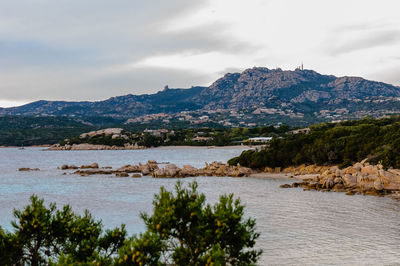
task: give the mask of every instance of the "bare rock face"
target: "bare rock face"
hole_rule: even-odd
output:
[[[353,186],[357,184],[357,177],[354,175],[349,174],[345,174],[343,177],[344,184],[347,186]]]
[[[149,160],[145,165],[143,165],[139,163],[139,166],[138,166],[143,176],[151,175],[153,172],[159,168],[157,162],[153,160]]]
[[[379,171],[378,167],[372,165],[368,165],[361,168],[361,174],[366,175],[378,175],[378,169]]]
[[[170,177],[174,177],[177,176],[177,175],[180,170],[175,164],[168,164],[164,167],[166,175]]]
[[[342,178],[340,176],[340,175],[334,179],[334,184],[343,184],[344,183]]]
[[[377,179],[374,183],[374,186],[375,190],[380,191],[384,189],[384,187],[380,181],[378,180]]]
[[[334,185],[334,183],[331,177],[328,177],[323,184],[323,187],[327,189],[331,189]]]
[[[346,195],[350,195],[359,194],[379,196],[390,194],[394,191],[400,192],[400,169],[387,169],[386,171],[382,165],[371,165],[366,159],[346,168],[340,169],[336,166],[325,168],[321,168],[322,173],[315,177],[303,177],[303,183],[294,183],[293,187],[301,186],[308,190],[313,189],[318,190],[342,192],[346,192]],[[292,171],[300,173],[310,171],[318,167],[302,166],[284,168],[283,173],[289,169]]]
[[[147,165],[140,166],[141,172],[143,176],[146,176],[150,174],[151,172],[150,167],[146,164]]]
[[[180,175],[183,177],[192,176],[196,176],[198,172],[198,171],[199,170],[194,167],[190,165],[184,165],[182,169],[180,171]]]
[[[152,174],[153,177],[178,177],[178,175],[181,169],[179,168],[174,164],[168,164],[164,166],[166,167],[155,169]]]

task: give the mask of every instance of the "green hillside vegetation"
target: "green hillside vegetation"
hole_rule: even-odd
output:
[[[238,145],[244,140],[246,140],[252,137],[265,137],[269,136],[274,137],[279,137],[285,135],[286,132],[290,130],[290,127],[284,125],[279,127],[269,126],[265,127],[245,128],[221,128],[217,129],[213,128],[187,129],[178,129],[160,133],[156,135],[148,132],[130,132],[125,130],[120,134],[126,136],[126,138],[120,137],[113,138],[111,135],[104,135],[106,134],[96,135],[91,137],[87,136],[83,138],[77,135],[59,143],[62,145],[69,144],[69,145],[86,143],[98,145],[120,146],[121,147],[128,143],[133,145],[136,143],[140,146],[150,147],[163,146],[187,145],[192,146],[215,146]]]
[[[94,126],[86,124],[64,117],[32,117],[10,116],[3,117],[0,117],[0,145],[11,146],[23,146],[47,144],[52,144],[57,143],[68,136],[79,134],[80,132],[92,130],[96,127]]]
[[[338,165],[342,168],[367,158],[372,163],[381,163],[386,167],[400,168],[400,116],[390,118],[374,119],[368,117],[361,120],[351,121],[347,121],[339,123],[323,123],[316,125],[310,127],[311,131],[306,134],[287,135],[284,139],[274,139],[264,148],[260,150],[251,150],[245,151],[239,156],[231,159],[228,163],[233,164],[241,163],[241,165],[259,169],[266,167],[285,167],[306,164],[329,165]]]
[[[0,265],[156,265],[255,265],[262,251],[254,249],[255,244],[259,234],[255,232],[255,220],[251,218],[244,218],[244,208],[239,199],[234,199],[232,194],[221,196],[219,202],[212,206],[206,203],[205,195],[197,192],[197,183],[189,183],[189,188],[185,188],[178,182],[176,186],[175,193],[167,191],[163,188],[155,195],[153,203],[154,209],[151,216],[145,214],[141,215],[146,227],[146,232],[137,236],[129,237],[124,225],[113,229],[104,231],[101,221],[96,221],[88,211],[81,215],[74,213],[68,204],[61,209],[57,209],[56,204],[52,202],[47,208],[44,204],[44,200],[32,195],[30,204],[23,209],[14,211],[15,220],[11,223],[15,232],[6,232],[0,228]]]
[[[121,120],[109,117],[87,117],[84,119],[67,117],[47,116],[4,116],[0,118],[0,146],[26,146],[61,143],[66,144],[65,139],[69,139],[69,143],[74,144],[84,143],[122,146],[126,143],[138,143],[138,145],[147,147],[169,145],[192,145],[196,146],[215,145],[232,145],[239,144],[241,141],[251,137],[268,136],[280,136],[291,129],[286,125],[276,128],[272,126],[268,126],[249,128],[223,128],[219,125],[193,125],[186,123],[174,123],[170,125],[160,124],[135,125],[129,124],[124,124],[125,120]],[[119,138],[113,139],[109,136],[97,136],[93,138],[80,139],[78,135],[87,132],[105,128],[123,128],[129,137],[129,140]],[[159,129],[164,128],[168,129],[170,133],[157,136],[144,132],[147,129]],[[192,141],[196,136],[207,137],[211,137],[213,140],[203,141]]]

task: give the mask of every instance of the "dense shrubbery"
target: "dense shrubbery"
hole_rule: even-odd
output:
[[[25,146],[45,144],[52,144],[57,143],[67,137],[72,136],[95,129],[97,127],[87,125],[65,117],[33,117],[11,116],[7,116],[3,117],[0,117],[0,145],[15,146]]]
[[[282,139],[276,139],[270,142],[268,146],[263,149],[257,151],[251,150],[243,152],[240,156],[234,158],[229,161],[230,165],[239,163],[242,165],[254,168],[262,168],[266,166],[273,167],[285,167],[293,165],[307,164],[332,165],[337,164],[344,167],[367,158],[373,163],[381,163],[386,167],[391,167],[400,168],[400,117],[391,117],[393,118],[377,119],[367,118],[355,121],[349,121],[338,123],[323,123],[311,127],[310,133],[304,134],[289,135]]]
[[[232,195],[220,197],[220,201],[212,207],[205,204],[205,196],[197,192],[197,183],[191,183],[189,189],[183,188],[180,182],[176,186],[176,193],[169,192],[162,188],[159,194],[155,195],[153,216],[141,214],[146,225],[147,231],[139,236],[128,238],[124,226],[103,232],[101,221],[95,221],[87,211],[82,215],[75,214],[67,204],[62,210],[57,209],[55,204],[46,207],[42,201],[35,196],[31,196],[31,203],[22,210],[14,210],[16,220],[12,222],[15,233],[4,232],[0,227],[0,265],[144,265],[253,265],[258,259],[262,251],[252,249],[259,234],[255,232],[255,219],[243,219],[244,209],[239,200],[234,200]]]

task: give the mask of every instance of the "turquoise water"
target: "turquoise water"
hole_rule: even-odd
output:
[[[300,189],[280,189],[279,185],[292,182],[288,179],[235,178],[223,177],[198,177],[183,179],[184,182],[198,181],[200,192],[204,192],[211,203],[215,202],[220,194],[233,193],[241,198],[246,207],[246,215],[257,218],[257,227],[261,235],[258,241],[258,247],[265,250],[259,265],[400,265],[400,203],[389,198],[382,198],[359,196],[349,196],[339,193],[326,193],[314,191],[305,192]],[[62,171],[56,168],[64,164],[87,164],[96,162],[103,166],[118,167],[127,164],[143,163],[150,159],[154,159],[160,162],[170,162],[178,165],[189,164],[201,168],[206,161],[225,161],[241,152],[241,148],[203,148],[173,149],[169,148],[129,151],[43,151],[39,148],[29,148],[24,150],[12,149],[0,149],[0,225],[11,231],[12,208],[21,208],[27,204],[30,195],[34,193],[44,198],[47,202],[54,201],[60,206],[64,204],[71,204],[74,210],[78,212],[88,209],[109,228],[125,223],[130,234],[144,231],[144,227],[139,217],[139,212],[151,212],[153,195],[159,191],[160,185],[172,190],[177,179],[154,179],[150,177],[136,178],[115,178],[108,176],[90,176],[62,175]],[[38,167],[42,171],[34,172],[17,172],[20,167]]]

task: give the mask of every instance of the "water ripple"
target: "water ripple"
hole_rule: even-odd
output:
[[[262,233],[256,245],[264,250],[260,265],[400,265],[400,203],[389,198],[379,198],[356,195],[351,197],[340,193],[327,193],[312,191],[304,192],[301,188],[289,189],[282,189],[278,186],[291,180],[248,178],[197,177],[185,179],[183,182],[198,181],[200,191],[204,192],[211,203],[216,202],[220,194],[233,193],[241,198],[246,207],[246,215],[257,218],[257,230]],[[76,211],[81,212],[85,209],[90,209],[95,216],[102,219],[106,227],[113,227],[125,222],[130,233],[138,233],[144,231],[144,226],[138,215],[142,211],[151,212],[153,194],[158,192],[160,185],[172,190],[176,179],[155,179],[148,177],[138,179],[124,178],[113,178],[105,176],[85,177],[70,175],[63,175],[55,168],[62,164],[87,164],[95,161],[102,165],[118,166],[146,161],[151,158],[160,161],[169,161],[180,165],[189,163],[199,168],[206,161],[225,161],[241,152],[236,149],[205,149],[177,150],[167,149],[135,151],[44,152],[37,149],[29,149],[22,151],[15,149],[0,149],[0,225],[10,230],[13,207],[20,208],[26,204],[30,195],[35,193],[49,201],[56,201],[59,205],[71,204]],[[20,167],[39,167],[43,171],[26,173],[16,171]]]

